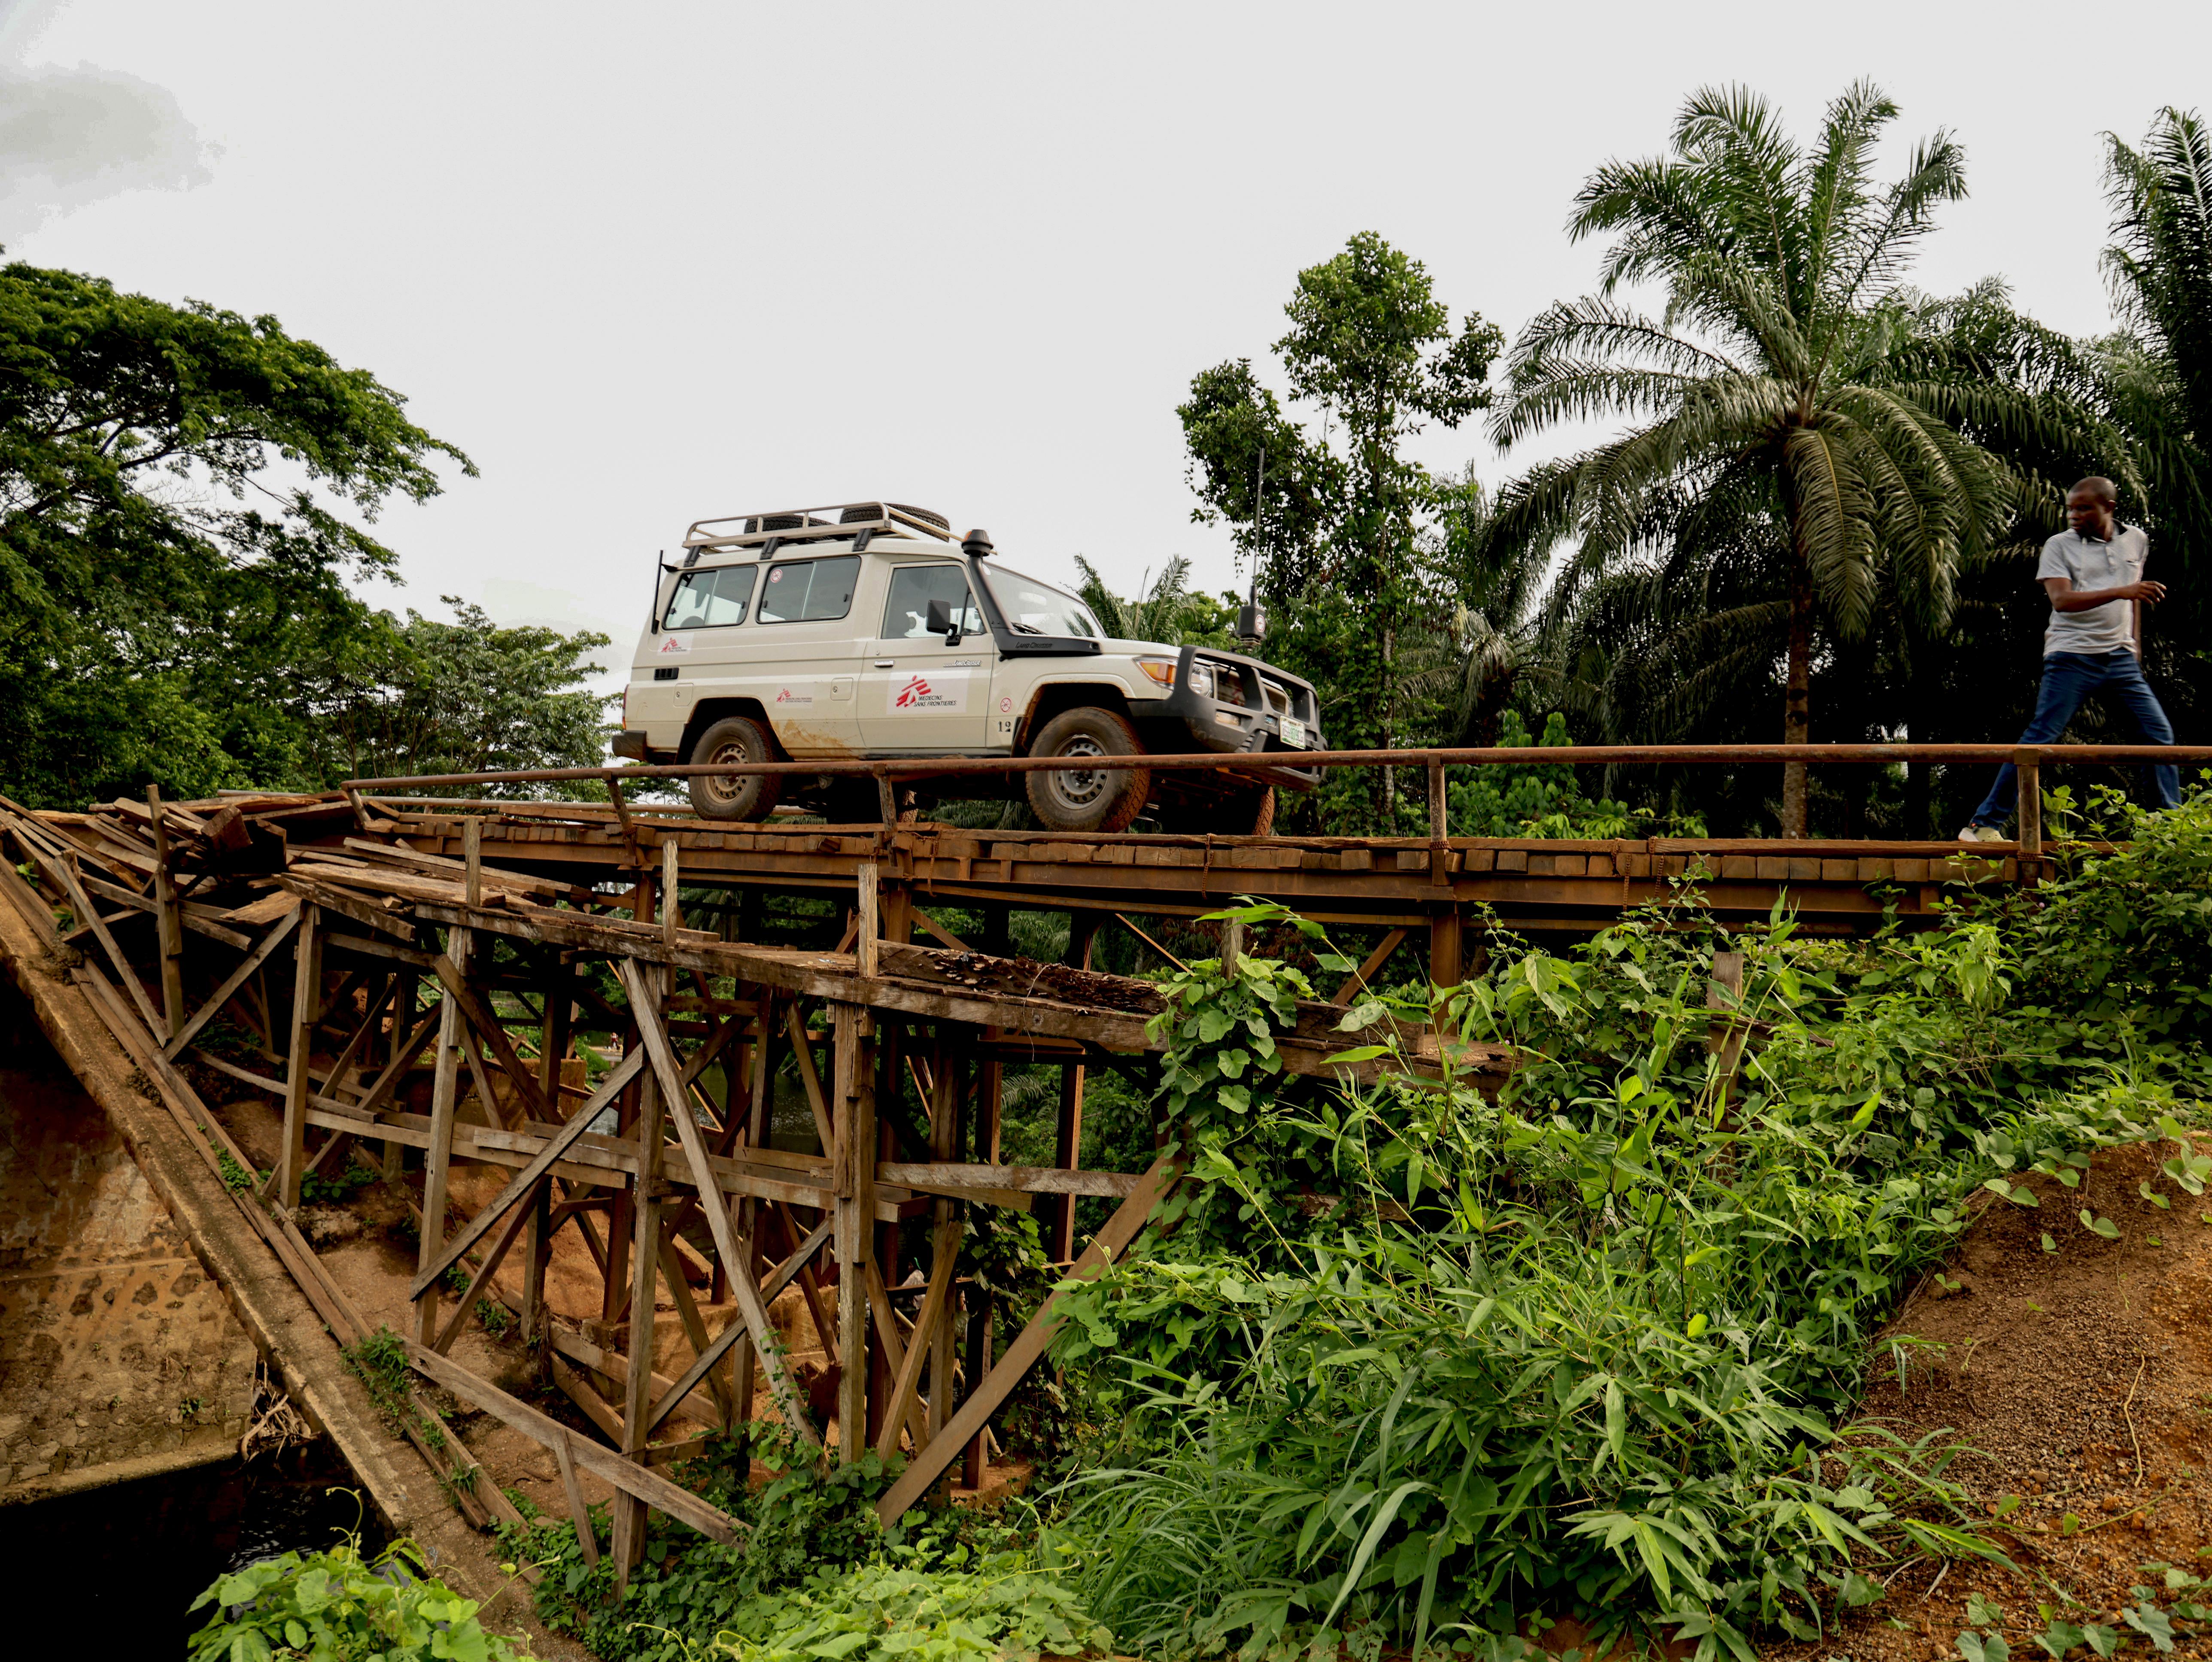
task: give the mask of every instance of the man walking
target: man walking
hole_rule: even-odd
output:
[[[2173,731],[2140,668],[2142,609],[2164,598],[2164,585],[2142,578],[2148,549],[2147,535],[2138,527],[2117,523],[2115,488],[2108,479],[2091,476],[2073,486],[2065,502],[2069,530],[2051,537],[2044,546],[2037,573],[2053,608],[2045,636],[2044,665],[2035,711],[2019,743],[2036,745],[2057,740],[2090,693],[2108,688],[2121,700],[2145,743],[2172,744]],[[2001,767],[1990,792],[1958,835],[1960,841],[2002,840],[2001,823],[2016,805],[2015,767],[2008,761]],[[2169,764],[2146,770],[2160,808],[2179,805],[2179,770]]]

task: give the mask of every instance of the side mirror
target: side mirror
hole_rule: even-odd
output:
[[[961,634],[950,602],[943,598],[935,598],[928,601],[926,616],[926,628],[929,634],[944,635],[947,646],[959,645]]]

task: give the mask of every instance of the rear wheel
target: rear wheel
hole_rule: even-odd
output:
[[[692,806],[704,818],[753,822],[769,817],[781,796],[781,776],[757,774],[735,776],[694,775],[687,779]],[[693,748],[690,762],[700,765],[769,762],[776,759],[772,743],[758,723],[746,717],[729,717],[707,728]]]
[[[1151,790],[1150,768],[1027,772],[1024,776],[1028,800],[1040,824],[1053,831],[1115,833],[1127,829],[1144,809]],[[1141,755],[1144,749],[1131,723],[1119,713],[1096,707],[1080,707],[1063,712],[1047,723],[1028,750],[1031,756],[1073,757]]]

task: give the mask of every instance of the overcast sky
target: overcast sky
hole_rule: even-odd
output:
[[[537,5],[0,0],[0,236],[14,258],[101,275],[133,291],[270,314],[408,396],[415,419],[471,454],[483,476],[384,519],[407,585],[377,598],[440,614],[452,592],[502,618],[605,629],[624,662],[643,617],[654,556],[698,517],[885,494],[989,529],[1009,561],[1063,579],[1081,552],[1125,591],[1179,551],[1217,588],[1232,579],[1225,533],[1193,525],[1175,409],[1196,370],[1237,355],[1267,360],[1295,273],[1371,228],[1426,264],[1456,321],[1472,308],[1512,332],[1547,302],[1587,288],[1597,255],[1561,231],[1574,190],[1606,158],[1657,153],[1682,98],[1702,83],[1741,81],[1765,93],[1801,134],[1851,78],[1869,76],[1904,106],[1893,149],[1942,125],[1966,146],[1972,199],[1947,209],[1915,276],[1940,292],[1995,274],[2045,323],[2081,333],[2106,327],[2099,135],[2139,138],[2160,105],[2212,106],[2212,6],[2196,4],[1528,5]],[[1497,480],[1508,467],[1470,427],[1424,435],[1425,458]]]

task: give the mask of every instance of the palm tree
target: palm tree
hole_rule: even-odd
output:
[[[1191,563],[1188,556],[1171,555],[1157,581],[1149,581],[1149,573],[1139,579],[1139,594],[1133,599],[1121,598],[1108,589],[1101,574],[1079,554],[1073,561],[1082,580],[1078,592],[1111,638],[1181,645],[1181,634],[1196,610],[1206,608],[1206,599],[1191,592],[1188,583]]]
[[[2112,413],[2128,433],[2142,466],[2160,565],[2174,559],[2190,580],[2174,586],[2154,641],[2160,657],[2182,656],[2199,683],[2206,678],[2200,647],[2212,610],[2202,574],[2212,555],[2212,137],[2200,116],[2169,107],[2160,112],[2140,151],[2107,134],[2106,177],[2114,239],[2104,263],[2124,332],[2101,345]],[[2193,689],[2200,704],[2207,688]]]
[[[2033,397],[2000,387],[1917,381],[1903,374],[1924,302],[1902,286],[1901,273],[1940,205],[1966,194],[1962,150],[1942,131],[1913,149],[1901,178],[1883,187],[1872,179],[1873,149],[1897,106],[1863,82],[1832,102],[1809,149],[1788,138],[1767,103],[1744,89],[1704,90],[1690,99],[1675,124],[1669,156],[1604,166],[1578,194],[1572,237],[1611,236],[1598,294],[1550,306],[1524,331],[1510,359],[1510,392],[1492,419],[1492,438],[1504,448],[1568,421],[1626,417],[1629,430],[1607,442],[1534,468],[1501,493],[1489,557],[1495,565],[1542,560],[1573,543],[1547,605],[1555,629],[1601,579],[1638,566],[1664,567],[1685,528],[1704,523],[1721,558],[1764,569],[1765,582],[1743,590],[1729,643],[1764,618],[1781,624],[1786,742],[1808,739],[1817,628],[1833,648],[1861,639],[1882,606],[1896,605],[1920,632],[1940,630],[1950,614],[1960,567],[1986,545],[2019,495],[2017,478],[1954,424],[1969,414],[1993,430],[2042,429],[2054,418]],[[1807,770],[1785,767],[1781,815],[1785,836],[1807,833]],[[1665,310],[1652,318],[1614,300],[1621,284],[1663,284]],[[1608,605],[1633,598],[1614,584]]]

